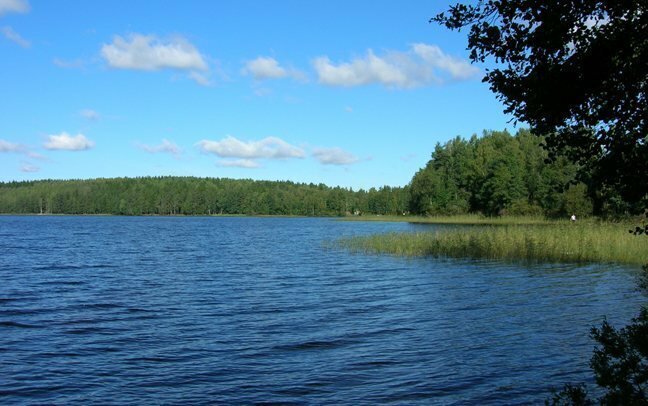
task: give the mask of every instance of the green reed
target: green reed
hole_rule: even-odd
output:
[[[402,256],[422,256],[495,259],[518,261],[549,262],[582,262],[640,264],[648,263],[648,236],[635,236],[629,233],[630,225],[624,224],[597,222],[574,223],[560,222],[539,225],[459,226],[436,231],[415,233],[394,233],[347,238],[338,241],[338,245],[354,252],[383,253]]]

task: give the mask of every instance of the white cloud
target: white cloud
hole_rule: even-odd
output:
[[[16,32],[14,31],[12,27],[8,26],[3,26],[0,30],[5,37],[11,41],[15,43],[24,48],[29,48],[31,45],[30,41],[26,40]]]
[[[131,34],[127,40],[120,36],[115,36],[112,43],[103,45],[101,54],[111,67],[121,69],[148,70],[157,70],[167,68],[186,70],[207,70],[207,65],[203,57],[194,46],[182,37],[177,37],[168,41],[164,42],[151,35],[147,36],[138,34]]]
[[[353,112],[353,108],[350,106],[346,106],[344,110],[348,113],[352,113]]]
[[[258,80],[283,78],[288,76],[288,72],[285,68],[281,67],[276,59],[269,57],[261,57],[261,56],[253,60],[247,61],[242,73],[251,75]]]
[[[162,40],[152,35],[132,34],[126,38],[119,36],[114,37],[112,43],[102,45],[101,54],[110,67],[120,69],[152,71],[163,69],[172,69],[189,71],[189,78],[202,85],[210,84],[209,79],[205,73],[210,69],[204,57],[197,48],[183,37],[177,36],[166,40]]]
[[[327,85],[351,87],[373,83],[381,83],[388,86],[403,87],[408,87],[408,83],[409,79],[403,70],[381,58],[375,56],[373,52],[369,50],[366,57],[362,59],[356,59],[349,63],[342,63],[336,66],[332,64],[328,57],[319,57],[315,59],[313,63],[320,82]]]
[[[36,166],[29,164],[25,163],[24,165],[23,163],[20,169],[22,172],[31,173],[37,172],[40,171],[40,168]]]
[[[444,53],[438,46],[420,43],[412,45],[412,48],[415,54],[432,67],[442,71],[448,73],[453,80],[465,80],[475,76],[480,72],[479,69],[469,63],[468,61],[453,57]]]
[[[84,109],[79,112],[79,113],[82,117],[90,121],[96,121],[100,119],[101,115],[97,112],[91,109]]]
[[[305,154],[302,149],[289,144],[283,140],[277,137],[268,137],[258,141],[253,141],[245,142],[231,136],[228,136],[220,141],[202,140],[197,144],[202,151],[215,154],[222,158],[262,159],[260,158],[271,159],[304,158]]]
[[[94,146],[94,142],[86,138],[82,133],[75,136],[72,136],[65,132],[60,133],[62,134],[48,136],[48,141],[44,144],[44,148],[50,150],[57,150],[80,151],[89,149]]]
[[[360,160],[354,155],[337,147],[333,148],[317,148],[313,150],[312,156],[316,159],[322,164],[327,165],[347,165],[354,164]]]
[[[304,73],[295,69],[289,69],[281,66],[277,60],[271,57],[266,57],[260,56],[255,59],[247,61],[242,71],[243,74],[252,76],[255,80],[278,79],[289,77],[293,79],[303,81],[307,79]]]
[[[380,56],[376,55],[372,50],[368,50],[364,57],[356,58],[351,61],[337,64],[332,63],[328,57],[324,56],[314,59],[313,64],[319,78],[319,82],[326,85],[348,87],[372,84],[380,84],[393,88],[409,88],[433,84],[439,84],[451,80],[465,80],[477,74],[479,70],[467,61],[445,54],[437,45],[413,44],[407,52],[390,51]]]
[[[258,162],[251,159],[227,159],[223,160],[220,160],[216,163],[220,166],[225,167],[238,167],[251,169],[254,168],[258,168],[261,166]]]
[[[0,139],[0,152],[18,152],[16,153],[24,152],[25,148],[21,145],[4,140]]]
[[[0,0],[0,15],[12,12],[19,13],[26,13],[31,10],[28,1],[24,0]]]
[[[151,153],[169,153],[175,155],[181,155],[182,151],[176,144],[166,139],[163,139],[161,144],[153,146],[151,146],[144,144],[139,145],[140,148],[145,151]]]

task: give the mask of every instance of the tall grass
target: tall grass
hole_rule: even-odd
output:
[[[564,222],[551,225],[516,225],[469,227],[464,226],[432,232],[412,233],[395,233],[347,238],[337,241],[339,245],[355,252],[384,253],[403,256],[422,256],[497,259],[516,261],[555,262],[582,262],[640,264],[648,263],[648,238],[629,234],[629,225],[609,223],[581,222],[574,224]]]

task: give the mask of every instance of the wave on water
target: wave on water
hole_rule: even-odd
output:
[[[0,366],[0,403],[7,404],[426,404],[541,404],[552,388],[592,378],[587,368],[593,344],[587,332],[606,315],[615,326],[628,322],[644,299],[635,289],[634,271],[619,267],[514,264],[489,261],[410,259],[347,253],[322,244],[344,236],[420,230],[407,223],[340,222],[322,218],[232,218],[26,217],[0,219]],[[56,241],[56,247],[48,247],[44,241]]]

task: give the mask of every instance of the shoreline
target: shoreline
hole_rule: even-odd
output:
[[[0,217],[7,217],[11,216],[22,217],[134,217],[184,217],[188,218],[235,217],[266,218],[337,218],[334,216],[317,216],[295,215],[263,215],[241,214],[203,214],[197,215],[175,214],[140,214],[136,215],[122,214],[107,214],[103,213],[91,214],[77,214],[55,213],[0,213]]]

